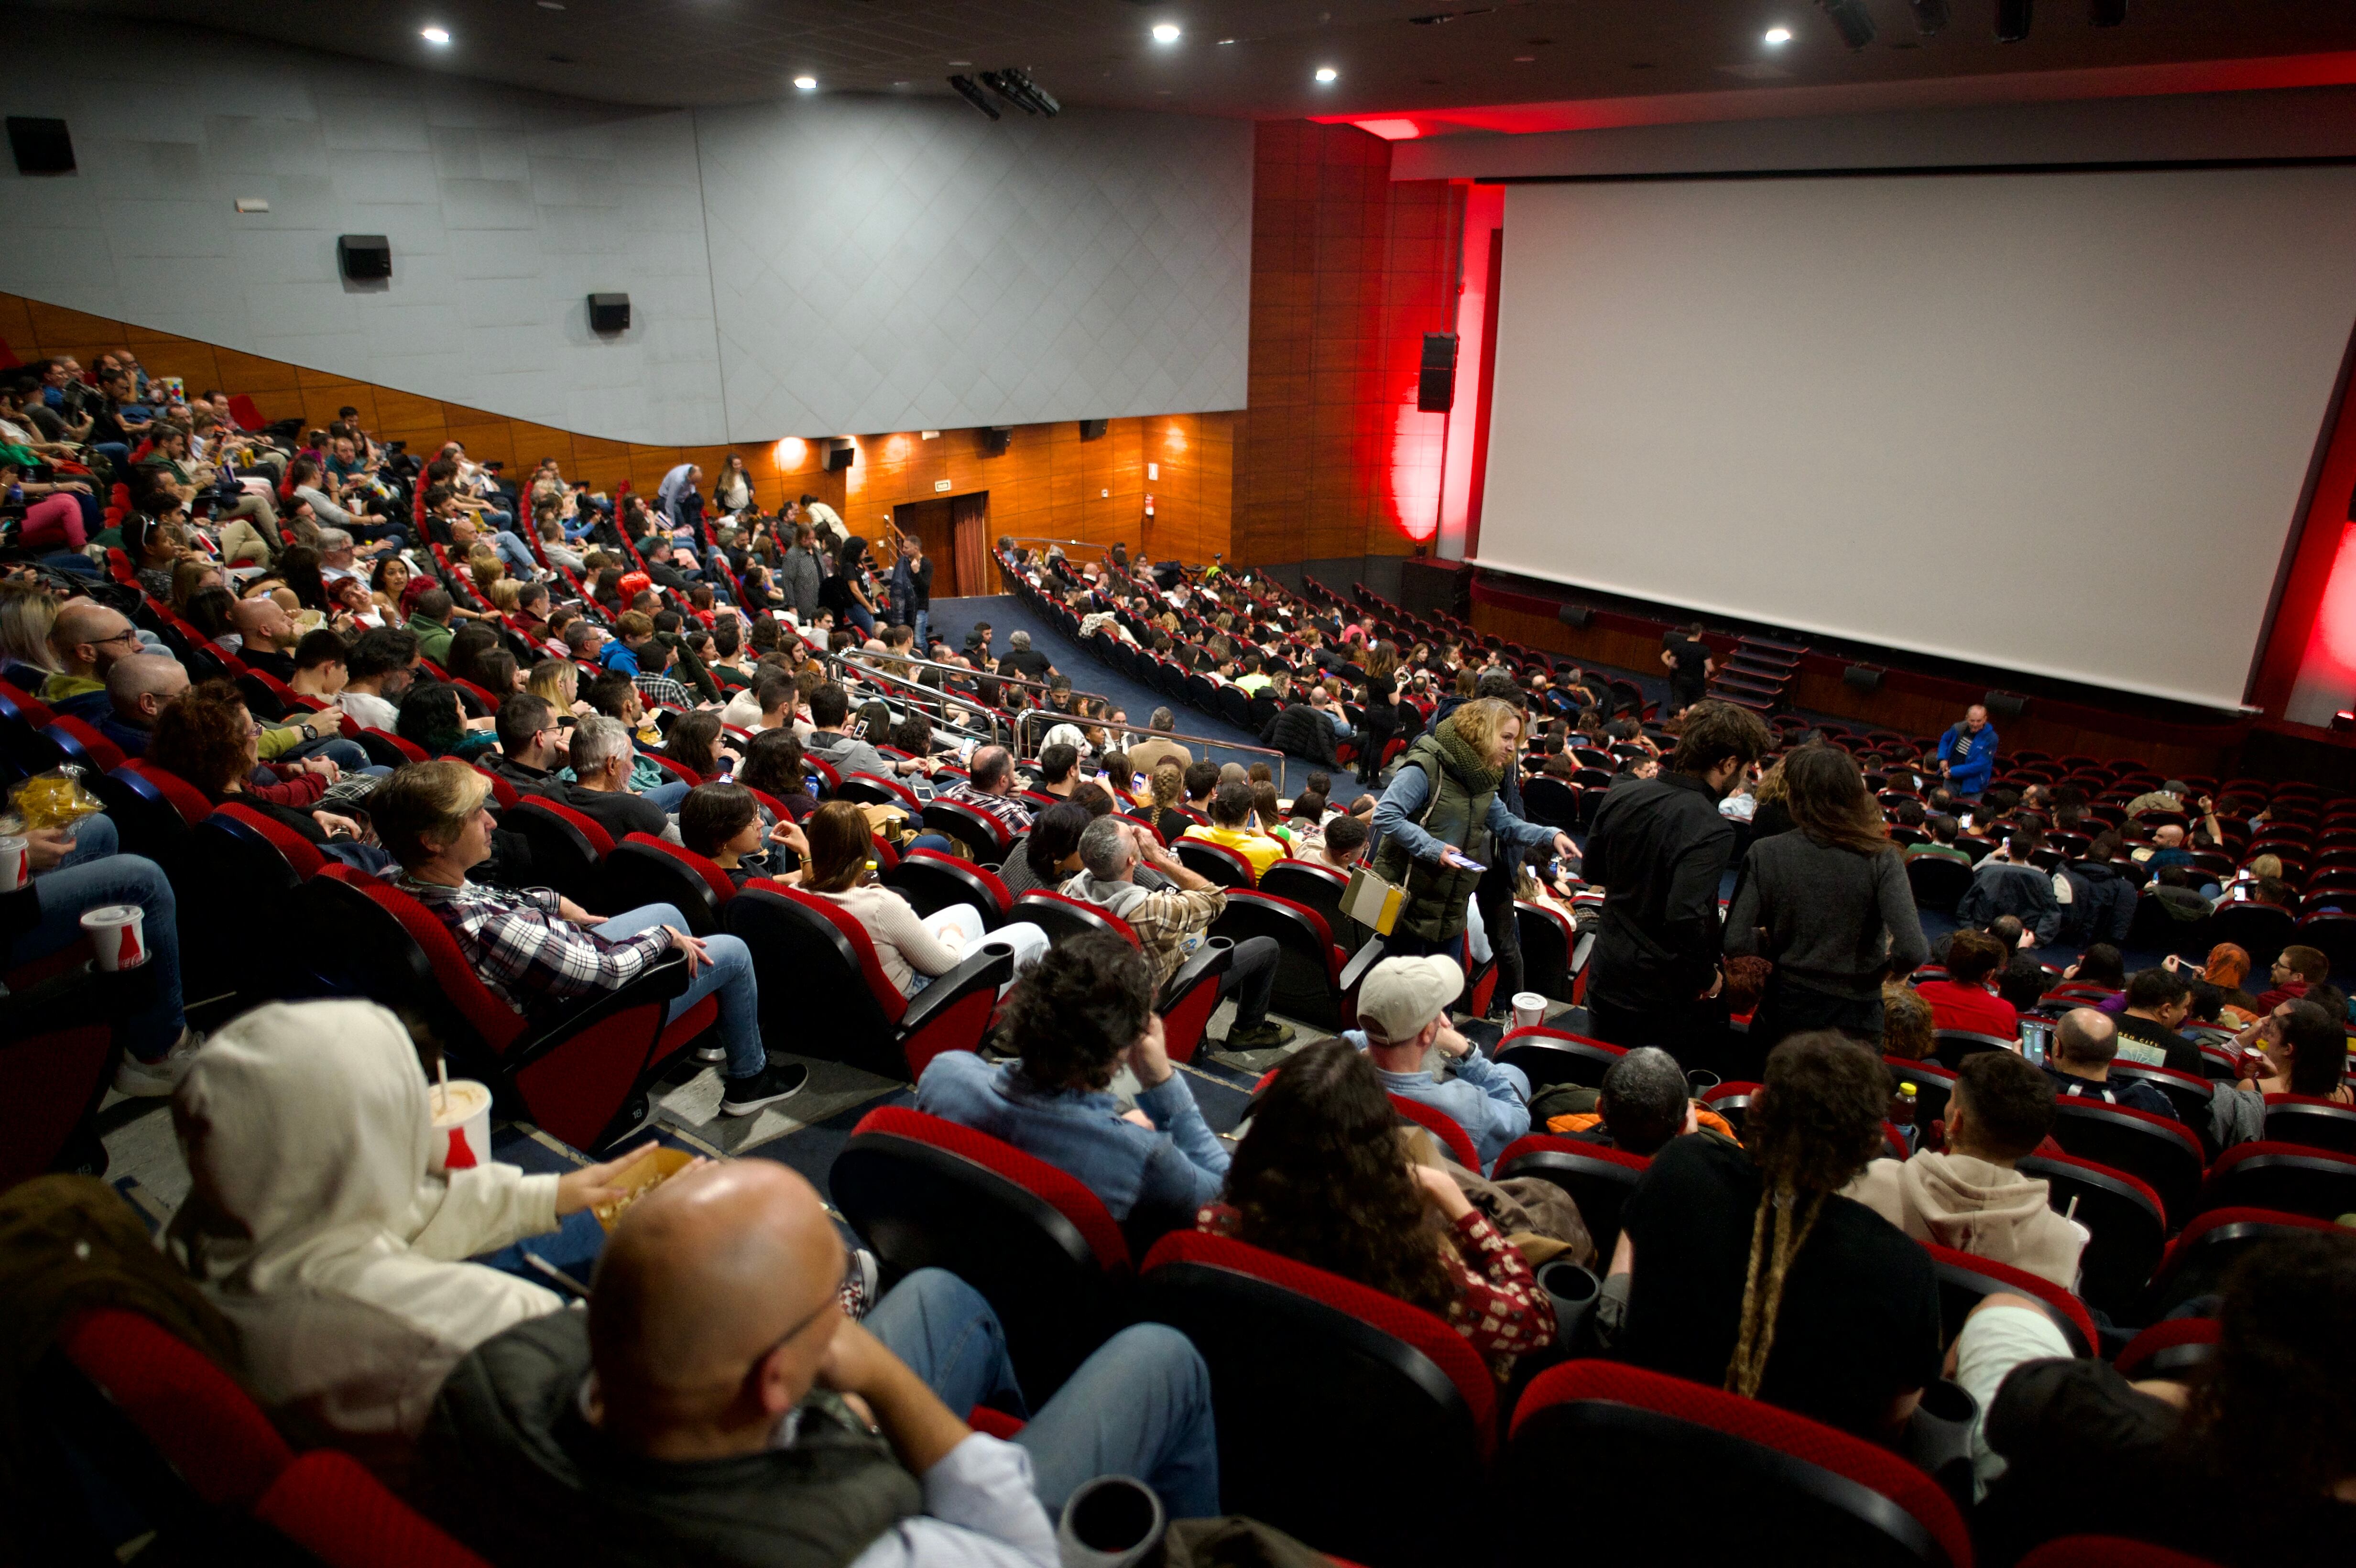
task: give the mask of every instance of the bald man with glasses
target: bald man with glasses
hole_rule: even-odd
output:
[[[1172,1519],[1217,1514],[1217,1470],[1207,1371],[1188,1340],[1163,1325],[1131,1326],[1094,1353],[1009,1443],[973,1431],[963,1418],[978,1403],[1023,1411],[998,1321],[980,1295],[945,1270],[910,1274],[860,1323],[840,1306],[846,1252],[816,1189],[780,1162],[745,1158],[691,1170],[656,1189],[628,1210],[602,1252],[588,1309],[522,1323],[479,1346],[446,1379],[420,1443],[420,1495],[429,1512],[494,1561],[700,1562],[777,1565],[824,1561],[873,1568],[958,1564],[1056,1567],[1054,1520],[1069,1494],[1096,1475],[1126,1474],[1154,1487]]]
[[[143,645],[137,630],[125,615],[91,599],[74,599],[60,606],[48,641],[61,666],[44,685],[40,699],[53,709],[95,724],[108,713],[110,706],[105,688],[105,673],[118,659],[141,652]]]

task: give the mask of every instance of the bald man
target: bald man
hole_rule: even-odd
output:
[[[232,607],[231,619],[242,640],[239,656],[244,663],[284,682],[292,680],[294,666],[290,653],[299,641],[302,633],[287,612],[268,594],[241,600]]]
[[[105,675],[114,661],[138,652],[143,645],[127,616],[91,599],[76,597],[60,605],[48,639],[61,667],[43,684],[40,699],[54,710],[94,723],[108,711]]]
[[[191,684],[184,666],[167,655],[137,652],[116,660],[107,670],[104,686],[110,710],[100,718],[95,727],[128,756],[143,756],[160,709]]]
[[[780,1163],[749,1158],[690,1170],[639,1200],[616,1227],[599,1261],[590,1308],[520,1325],[480,1346],[450,1373],[425,1427],[417,1474],[425,1508],[493,1561],[563,1561],[592,1565],[851,1563],[856,1568],[955,1564],[1056,1566],[1053,1517],[1080,1483],[1101,1473],[1137,1476],[1156,1488],[1173,1519],[1217,1513],[1216,1464],[1207,1371],[1186,1339],[1163,1326],[1130,1327],[1088,1359],[1011,1444],[971,1431],[961,1413],[982,1402],[1022,1410],[998,1320],[978,1293],[944,1270],[911,1274],[861,1324],[845,1317],[839,1296],[845,1251],[816,1190]]]
[[[2119,1038],[2115,1019],[2097,1008],[2081,1008],[2066,1013],[2056,1029],[2045,1070],[2059,1096],[2100,1101],[2176,1120],[2179,1119],[2169,1096],[2147,1082],[2133,1078],[2112,1079],[2111,1067],[2118,1050]]]

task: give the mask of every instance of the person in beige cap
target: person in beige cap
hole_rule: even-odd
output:
[[[1357,1029],[1342,1037],[1368,1052],[1388,1093],[1438,1109],[1465,1127],[1486,1170],[1505,1148],[1528,1131],[1530,1085],[1520,1069],[1489,1061],[1447,1021],[1447,1008],[1463,991],[1464,972],[1456,960],[1441,955],[1386,958],[1366,974],[1360,985]],[[1450,1069],[1446,1079],[1436,1083],[1425,1067],[1426,1056],[1436,1045]]]

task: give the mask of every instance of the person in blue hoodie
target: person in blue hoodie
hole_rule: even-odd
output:
[[[1365,1028],[1344,1032],[1342,1039],[1370,1055],[1387,1093],[1439,1109],[1465,1129],[1485,1172],[1509,1145],[1530,1129],[1529,1082],[1518,1068],[1492,1061],[1448,1023],[1447,1008],[1462,992],[1465,972],[1454,958],[1433,956],[1387,958],[1374,966],[1361,982],[1358,1018]],[[1437,1083],[1424,1066],[1427,1052],[1436,1045],[1449,1064],[1449,1077]]]
[[[1976,799],[1990,781],[1999,741],[1984,706],[1976,704],[1969,707],[1964,719],[1941,735],[1934,757],[1951,792],[1958,797]]]

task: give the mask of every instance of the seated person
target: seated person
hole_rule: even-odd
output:
[[[2237,1080],[2238,1098],[2259,1104],[2236,1109],[2244,1123],[2254,1115],[2255,1128],[2249,1136],[2263,1136],[2263,1097],[2288,1093],[2345,1104],[2356,1104],[2356,1090],[2347,1083],[2347,1031],[2327,1002],[2345,1010],[2337,992],[2325,986],[2312,987],[2305,998],[2285,1002],[2235,1038],[2237,1051],[2260,1051],[2265,1060],[2254,1074]]]
[[[809,791],[809,777],[803,765],[803,751],[800,741],[787,730],[766,731],[753,738],[734,775],[735,782],[769,796],[796,822],[803,821],[817,809],[818,802]]]
[[[2003,944],[1987,933],[1965,928],[1953,933],[1945,960],[1948,978],[1924,982],[1916,987],[1917,994],[1931,1006],[1934,1029],[1969,1031],[2008,1040],[2018,1038],[2019,1021],[2015,1007],[1992,994],[1988,983],[2008,965],[2009,955]]]
[[[1891,977],[1883,985],[1883,1054],[1915,1061],[1928,1059],[1935,1054],[1935,1036],[1933,1008],[1903,977]]]
[[[421,655],[417,635],[400,626],[366,630],[353,644],[347,656],[347,682],[336,699],[338,708],[362,727],[391,732],[398,722],[398,702],[411,687]]]
[[[1462,1126],[1471,1138],[1485,1172],[1508,1145],[1530,1130],[1529,1081],[1519,1069],[1490,1061],[1448,1022],[1447,1008],[1463,991],[1464,970],[1455,959],[1438,956],[1383,958],[1362,979],[1357,1018],[1362,1027],[1341,1035],[1355,1048],[1366,1051],[1387,1093],[1437,1109]],[[1435,1083],[1426,1066],[1427,1055],[1436,1048],[1449,1069],[1447,1081]]]
[[[1118,1221],[1144,1210],[1151,1228],[1179,1223],[1216,1196],[1230,1157],[1198,1110],[1187,1081],[1172,1067],[1163,1048],[1161,1018],[1152,1010],[1153,973],[1147,956],[1116,936],[1090,934],[1055,945],[1022,976],[1001,1003],[1001,1045],[1022,1060],[996,1066],[969,1051],[944,1051],[928,1063],[917,1085],[916,1109],[991,1135],[1065,1170],[1095,1192]],[[1134,1108],[1125,1113],[1108,1087],[1123,1064],[1140,1083]]]
[[[1067,798],[1082,782],[1077,770],[1079,752],[1076,746],[1060,741],[1044,746],[1038,757],[1039,773],[1037,793],[1058,798]]]
[[[1323,865],[1345,873],[1353,869],[1362,854],[1369,834],[1366,817],[1345,814],[1333,816],[1325,822],[1322,833],[1308,848],[1311,863]]]
[[[693,983],[668,1004],[668,1018],[675,1019],[708,994],[718,997],[717,1042],[699,1049],[700,1060],[723,1061],[722,1115],[744,1116],[798,1092],[809,1080],[807,1067],[770,1061],[760,1038],[757,987],[749,952],[737,936],[691,936],[678,910],[651,904],[605,921],[544,890],[516,891],[473,883],[466,873],[488,859],[493,819],[485,804],[490,781],[455,759],[443,759],[397,769],[369,797],[377,831],[401,867],[391,880],[441,920],[478,979],[520,1015],[627,985],[673,949],[686,955]]]
[[[597,713],[577,719],[567,743],[567,765],[575,781],[562,790],[562,803],[596,820],[617,843],[632,831],[662,837],[670,824],[665,808],[629,786],[637,752],[622,722]]]
[[[1012,752],[1003,746],[982,746],[972,753],[968,779],[954,780],[938,793],[936,798],[958,803],[983,812],[996,820],[1011,834],[1019,834],[1032,827],[1033,818],[1030,808],[1017,797],[1017,785]]]
[[[2058,1095],[2101,1101],[2174,1120],[2178,1118],[2172,1103],[2163,1092],[2138,1078],[2110,1082],[2110,1066],[2116,1054],[2119,1037],[2117,1025],[2111,1016],[2094,1008],[2076,1008],[2064,1015],[2055,1029],[2049,1058],[2043,1069]]]
[[[582,699],[590,709],[620,724],[634,744],[659,745],[662,732],[649,721],[645,697],[630,677],[609,673],[592,681]],[[648,756],[637,755],[634,748],[625,782],[628,791],[645,798],[666,813],[674,812],[691,786],[687,782],[673,778]]]
[[[395,733],[425,752],[429,757],[453,756],[469,762],[491,755],[498,744],[495,716],[470,719],[457,688],[439,681],[414,685],[401,701]]]
[[[1988,927],[1988,933],[2005,947],[2009,957],[1993,979],[1996,994],[2020,1013],[2033,1011],[2051,985],[2051,977],[2031,951],[2033,944],[2022,922],[2014,915],[2000,916]]]
[[[1630,1050],[1609,1068],[1599,1089],[1558,1085],[1547,1095],[1548,1134],[1573,1136],[1648,1158],[1674,1137],[1705,1130],[1740,1143],[1730,1122],[1690,1097],[1688,1080],[1674,1057],[1658,1047],[1642,1047]]]
[[[2017,914],[2033,933],[2039,945],[2051,943],[2060,933],[2063,913],[2052,890],[2051,875],[2033,863],[2033,856],[2044,847],[2043,833],[2035,827],[2017,827],[2008,834],[2004,847],[1985,857],[1975,869],[1973,881],[1957,904],[1955,916],[1960,923],[1984,926],[2001,914]]]
[[[1974,1314],[1957,1345],[1958,1374],[1986,1411],[1984,1476],[1996,1474],[1974,1524],[1990,1562],[2011,1562],[2030,1544],[2067,1534],[2095,1533],[2151,1541],[2234,1568],[2316,1568],[2345,1563],[2356,1521],[2356,1349],[2345,1328],[2356,1308],[2356,1234],[2311,1231],[2256,1243],[2225,1276],[2218,1316],[2219,1349],[2195,1381],[2127,1381],[2107,1361],[2073,1357],[2051,1321],[2021,1296],[1989,1296]],[[2269,1456],[2265,1488],[2250,1487],[2251,1455]],[[1989,1344],[1979,1344],[1982,1317],[1996,1318]]]
[[[569,760],[570,731],[559,722],[559,715],[546,699],[526,692],[504,699],[494,721],[499,750],[477,759],[478,764],[509,782],[519,795],[569,803],[568,788],[557,778],[555,770]]]
[[[999,869],[999,876],[1015,898],[1033,891],[1055,891],[1083,869],[1078,851],[1081,835],[1095,818],[1085,805],[1067,801],[1042,810]]]
[[[968,902],[948,905],[929,916],[918,917],[903,894],[873,880],[873,837],[866,815],[855,802],[833,801],[822,805],[808,820],[802,890],[843,907],[865,929],[885,976],[906,997],[917,995],[935,978],[954,970],[985,940],[1012,946],[1017,973],[1051,944],[1044,932],[1033,923],[1017,921],[989,929],[980,911]]]
[[[1557,1328],[1552,1304],[1519,1253],[1471,1203],[1448,1172],[1411,1161],[1394,1110],[1375,1064],[1342,1039],[1310,1044],[1287,1061],[1256,1103],[1250,1132],[1237,1147],[1221,1201],[1198,1216],[1198,1229],[1225,1235],[1354,1281],[1442,1317],[1481,1354],[1500,1383],[1510,1379],[1517,1357],[1553,1345]]]
[[[30,964],[86,942],[80,917],[91,909],[126,903],[141,909],[153,992],[134,1012],[112,1018],[112,1038],[122,1053],[112,1082],[117,1093],[149,1098],[171,1094],[204,1037],[185,1024],[176,901],[172,884],[160,866],[146,858],[119,852],[119,834],[112,819],[96,813],[79,819],[68,828],[25,828],[32,925],[0,942],[0,969]]]
[[[495,1563],[563,1561],[597,1568],[651,1563],[999,1564],[1056,1568],[1055,1520],[1070,1493],[1100,1474],[1130,1474],[1154,1488],[1172,1519],[1218,1514],[1217,1465],[1207,1371],[1186,1339],[1163,1325],[1133,1325],[1099,1348],[1040,1409],[1026,1409],[1006,1356],[1004,1332],[983,1297],[944,1270],[916,1271],[856,1323],[838,1305],[845,1251],[821,1199],[804,1179],[772,1160],[738,1160],[668,1179],[627,1211],[600,1256],[589,1309],[536,1319],[483,1343],[452,1372],[430,1418],[419,1461],[421,1499],[430,1514]],[[1011,1443],[971,1431],[963,1414],[985,1401],[1030,1415]]]
[[[760,807],[748,787],[725,783],[699,785],[682,801],[677,824],[683,847],[712,860],[739,890],[756,878],[767,878],[787,885],[798,883],[809,854],[809,840],[791,818],[765,826]],[[789,850],[798,862],[792,869],[772,862],[769,851],[773,846]]]
[[[235,802],[286,826],[315,845],[339,851],[337,857],[374,870],[384,863],[369,855],[355,856],[339,852],[363,848],[360,825],[322,804],[328,785],[340,776],[335,763],[319,758],[293,764],[262,764],[257,752],[262,731],[250,714],[242,692],[230,681],[217,678],[187,688],[164,706],[158,714],[145,759],[196,786],[217,805]]]
[[[397,1481],[442,1378],[467,1350],[513,1324],[562,1309],[565,1298],[540,1285],[464,1259],[559,1229],[562,1216],[620,1195],[611,1179],[647,1150],[556,1175],[531,1175],[500,1161],[443,1172],[428,1160],[444,1136],[434,1132],[428,1080],[409,1034],[390,1010],[360,999],[269,1003],[230,1022],[198,1054],[174,1097],[174,1125],[197,1191],[172,1219],[166,1249],[238,1330],[244,1378],[297,1443],[342,1446]]]
[[[2158,965],[2139,971],[2129,980],[2117,1022],[2120,1038],[2118,1057],[2143,1065],[2163,1066],[2198,1077],[2205,1075],[2199,1048],[2178,1030],[2192,1010],[2191,985],[2171,969]]]
[[[931,764],[923,759],[887,760],[871,742],[849,732],[845,727],[850,716],[850,696],[841,685],[830,681],[819,685],[810,695],[809,703],[814,730],[804,744],[808,753],[833,766],[839,777],[861,772],[889,780],[901,773],[929,773]]]
[[[2274,962],[2270,976],[2271,987],[2255,997],[2259,1013],[2269,1013],[2284,1001],[2301,999],[2311,987],[2324,984],[2330,975],[2330,960],[2317,948],[2301,944],[2286,945]]]
[[[2064,967],[2062,983],[2083,988],[2098,989],[2110,994],[2103,1005],[2105,1011],[2116,1011],[2118,1006],[2114,999],[2125,991],[2126,981],[2123,955],[2118,948],[2107,943],[2095,943],[2086,949],[2077,963]]]
[[[2019,1175],[2015,1162],[2038,1148],[2054,1122],[2054,1088],[2035,1065],[2008,1051],[1986,1051],[1965,1057],[1958,1068],[1945,1115],[1946,1153],[1924,1149],[1903,1161],[1877,1157],[1844,1191],[1912,1237],[2021,1268],[2068,1290],[2075,1289],[2080,1256],[2090,1232],[2048,1206],[2049,1182]]]
[[[1874,1212],[1840,1193],[1879,1151],[1890,1092],[1885,1066],[1866,1048],[1831,1032],[1804,1032],[1787,1038],[1772,1051],[1745,1124],[1746,1148],[1707,1137],[1675,1138],[1661,1149],[1626,1202],[1610,1289],[1626,1292],[1619,1353],[1635,1364],[1783,1406],[1861,1435],[1885,1439],[1905,1424],[1924,1387],[1940,1375],[1943,1318],[1930,1254]]]
[[[1928,841],[1905,847],[1902,859],[1907,861],[1926,858],[1949,859],[1968,866],[1972,863],[1970,854],[1955,845],[1960,825],[1954,816],[1942,813],[1927,816],[1922,826],[1930,836]]]
[[[141,652],[120,657],[106,670],[105,689],[110,709],[94,721],[96,729],[129,757],[144,757],[158,715],[166,705],[191,684],[185,666],[169,655]]]

